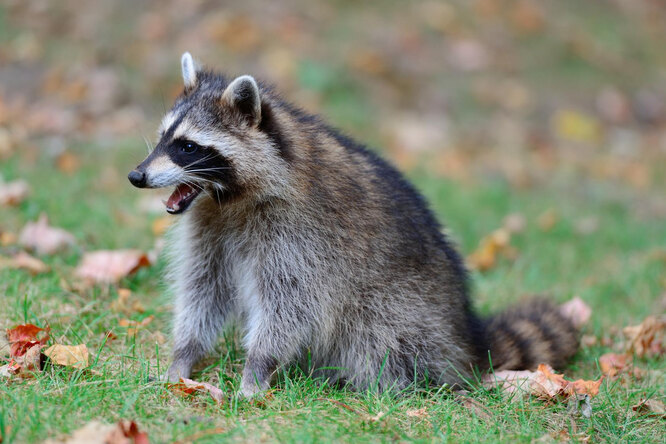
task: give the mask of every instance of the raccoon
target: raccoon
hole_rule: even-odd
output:
[[[481,370],[494,369],[530,369],[543,362],[560,367],[577,349],[576,330],[555,306],[545,301],[529,302],[490,319],[478,318],[470,304],[467,273],[463,261],[422,197],[397,170],[373,152],[280,98],[273,90],[247,75],[231,79],[198,66],[188,52],[181,59],[184,90],[161,122],[157,146],[128,176],[132,184],[140,188],[176,186],[166,203],[167,212],[182,215],[171,234],[172,252],[170,272],[176,297],[172,363],[166,375],[171,381],[190,376],[193,365],[211,351],[223,326],[233,320],[241,327],[246,359],[239,392],[247,398],[267,389],[277,369],[292,364],[304,366],[317,376],[358,389],[401,389],[414,384],[446,384],[459,387]]]

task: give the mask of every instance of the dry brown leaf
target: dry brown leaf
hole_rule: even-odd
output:
[[[571,110],[560,110],[553,116],[552,123],[552,127],[555,134],[563,139],[574,142],[591,143],[595,143],[599,142],[601,135],[601,126],[594,116],[583,113],[579,111]]]
[[[469,255],[467,260],[470,267],[480,271],[485,271],[495,266],[497,259],[500,254],[508,258],[516,257],[515,249],[510,244],[511,234],[509,230],[505,228],[499,228],[481,240],[478,247],[473,253]]]
[[[597,337],[593,335],[583,335],[581,338],[580,343],[582,347],[588,348],[596,345],[600,342],[599,341]]]
[[[71,176],[80,168],[81,163],[79,157],[69,151],[65,151],[59,155],[56,160],[56,167],[62,172]]]
[[[555,209],[550,208],[545,211],[538,217],[537,222],[539,227],[542,231],[547,232],[551,230],[555,226],[559,219],[559,217]]]
[[[527,221],[524,215],[517,213],[513,213],[506,216],[503,222],[503,226],[509,233],[513,234],[520,233],[524,231],[527,225]]]
[[[623,332],[628,341],[627,352],[639,357],[645,357],[660,356],[666,352],[666,317],[648,316],[640,325],[625,327]]]
[[[15,206],[21,203],[29,194],[30,188],[27,182],[23,180],[18,180],[5,183],[0,180],[0,206]]]
[[[21,269],[25,270],[33,274],[38,274],[47,272],[51,269],[42,261],[34,257],[23,251],[20,251],[12,257],[6,257],[0,256],[0,268]]]
[[[30,378],[34,376],[34,373],[41,370],[41,350],[44,346],[41,344],[37,344],[32,346],[23,354],[17,357],[13,357],[7,365],[2,367],[2,376],[9,377],[16,375],[23,378]]]
[[[154,235],[158,236],[162,236],[167,230],[174,221],[173,217],[169,216],[163,216],[153,221],[151,228]]]
[[[140,321],[135,321],[126,319],[122,319],[118,322],[120,327],[127,327],[127,333],[130,337],[136,335],[139,330],[144,327],[151,323],[155,316],[151,315]]]
[[[606,353],[599,358],[599,363],[602,373],[607,376],[612,378],[627,368],[627,356],[613,353]]]
[[[520,32],[526,34],[533,34],[543,30],[545,21],[544,17],[544,13],[539,3],[531,0],[521,0],[511,8],[511,21],[515,28]]]
[[[49,439],[44,442],[44,444],[106,444],[106,438],[117,426],[102,423],[98,421],[91,421],[76,431],[69,437],[61,439]]]
[[[406,410],[406,416],[411,417],[419,418],[423,418],[428,416],[428,413],[426,408],[422,408],[418,409]]]
[[[6,231],[0,231],[0,246],[6,246],[11,245],[16,243],[18,239],[16,235],[14,233]]]
[[[208,393],[218,404],[223,404],[225,400],[224,392],[218,388],[208,383],[195,381],[187,378],[180,378],[180,382],[177,384],[171,384],[170,388],[189,394],[196,392]]]
[[[104,443],[107,444],[149,444],[149,439],[146,432],[140,432],[137,425],[134,421],[119,421],[116,426],[106,437]]]
[[[131,290],[124,288],[118,288],[118,298],[112,302],[110,306],[111,310],[124,313],[129,315],[136,312],[141,313],[145,312],[145,308],[143,306],[139,301],[130,299],[132,294]]]
[[[53,363],[64,366],[72,367],[78,369],[82,369],[88,367],[89,363],[89,353],[86,344],[81,344],[73,346],[58,344],[54,344],[43,351],[43,354],[47,356]]]
[[[58,439],[50,439],[45,441],[44,444],[149,444],[149,440],[147,434],[139,431],[138,427],[134,421],[121,421],[114,425],[105,424],[98,421],[91,421],[76,431],[69,437]]]
[[[510,394],[520,391],[545,400],[550,400],[560,398],[566,399],[574,395],[586,395],[593,396],[597,395],[603,378],[596,381],[579,380],[573,381],[566,380],[562,374],[556,374],[551,367],[541,363],[536,371],[517,371],[505,370],[485,375],[483,379],[484,387],[500,387],[504,393]]]
[[[654,399],[644,399],[632,407],[633,411],[640,415],[655,417],[666,419],[666,408],[665,404],[661,401]]]
[[[491,412],[484,404],[473,398],[462,394],[460,394],[455,397],[465,408],[477,416],[485,419],[489,419],[493,417]]]
[[[592,312],[590,307],[581,299],[578,297],[574,297],[574,298],[560,306],[560,312],[565,318],[569,319],[576,328],[579,329],[589,321]]]
[[[29,222],[23,229],[19,237],[19,242],[22,246],[35,251],[39,254],[52,254],[70,245],[74,244],[75,240],[74,236],[70,233],[60,228],[52,227],[48,225],[48,219],[46,214],[42,213],[37,222]]]
[[[114,283],[143,267],[149,266],[150,262],[146,254],[138,250],[101,250],[84,254],[81,262],[75,271],[76,276],[90,282],[105,284],[109,284]]]

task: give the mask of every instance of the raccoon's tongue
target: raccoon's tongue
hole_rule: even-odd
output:
[[[184,183],[178,185],[165,203],[168,213],[177,214],[185,210],[194,198],[199,194],[199,190],[194,189],[193,187]]]

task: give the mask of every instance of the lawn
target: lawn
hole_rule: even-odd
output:
[[[137,321],[154,314],[155,320],[133,337],[118,323],[129,315],[112,310],[117,288],[94,288],[80,292],[63,290],[82,251],[76,249],[70,253],[44,258],[53,271],[36,276],[7,269],[0,271],[0,292],[5,296],[0,318],[6,326],[25,323],[51,327],[51,336],[60,344],[87,344],[93,356],[91,368],[81,371],[51,365],[32,379],[13,379],[2,384],[0,427],[6,442],[32,442],[74,431],[90,420],[114,421],[133,418],[156,442],[187,441],[216,442],[223,438],[238,441],[392,441],[396,440],[517,441],[527,442],[545,435],[565,433],[573,439],[658,442],[665,438],[663,419],[634,416],[631,406],[647,396],[664,398],[664,360],[637,360],[636,365],[648,371],[645,379],[627,384],[607,380],[592,401],[593,413],[589,419],[569,412],[566,403],[548,403],[516,396],[510,400],[491,390],[472,388],[468,396],[483,407],[470,410],[445,389],[393,394],[354,393],[331,388],[295,371],[282,375],[268,398],[255,402],[235,398],[244,354],[234,344],[232,331],[192,378],[217,384],[229,393],[229,401],[218,406],[207,395],[180,396],[155,380],[168,363],[169,300],[161,278],[162,261],[121,282],[146,309],[128,316]],[[633,199],[624,201],[602,186],[591,195],[573,184],[519,192],[500,182],[463,186],[423,173],[411,175],[467,254],[474,249],[479,238],[500,225],[507,213],[523,213],[528,226],[511,240],[519,254],[515,261],[503,260],[490,272],[473,274],[476,305],[484,313],[490,313],[531,294],[545,294],[561,302],[578,294],[593,308],[593,316],[584,333],[601,338],[626,325],[639,323],[645,316],[663,310],[663,302],[654,297],[663,291],[663,245],[654,241],[666,239],[666,225],[637,216]],[[140,140],[126,140],[107,160],[105,167],[117,171],[118,184],[100,184],[98,155],[94,148],[79,152],[83,165],[74,178],[41,161],[26,169],[17,161],[3,165],[2,174],[8,178],[21,176],[34,185],[34,195],[18,207],[4,211],[3,224],[13,230],[46,211],[52,224],[77,233],[78,243],[88,249],[137,247],[150,250],[155,240],[150,225],[160,215],[146,214],[137,203],[143,194],[124,182],[123,173],[129,170]],[[564,372],[570,378],[599,379],[597,360],[609,347],[584,347]],[[599,218],[597,231],[580,235],[574,227],[581,214]],[[554,226],[545,232],[536,221],[547,209],[555,209],[559,216]],[[108,342],[107,331],[113,331],[118,338]]]
[[[623,351],[623,327],[640,324],[647,316],[666,314],[666,61],[663,56],[666,10],[652,2],[639,2],[645,9],[601,3],[519,1],[520,7],[504,10],[497,1],[422,2],[407,11],[389,0],[382,7],[339,1],[327,6],[294,0],[266,15],[269,2],[257,0],[218,11],[204,1],[188,10],[180,0],[166,5],[149,0],[135,10],[106,2],[89,2],[74,9],[66,2],[40,7],[38,2],[10,2],[0,7],[0,172],[3,181],[26,180],[31,193],[17,205],[0,208],[0,257],[10,257],[23,249],[13,239],[27,223],[46,213],[50,224],[73,233],[76,245],[54,255],[36,255],[51,268],[40,275],[0,266],[0,330],[27,323],[50,328],[50,343],[88,346],[91,366],[81,370],[49,364],[30,377],[0,377],[0,443],[64,439],[91,421],[133,420],[155,442],[382,442],[386,441],[519,442],[666,442],[665,417],[643,414],[631,408],[646,398],[666,402],[666,363],[663,357],[630,357],[639,372],[604,378],[588,418],[564,399],[546,401],[530,396],[510,395],[473,383],[463,395],[440,387],[410,389],[402,393],[359,393],[332,387],[292,368],[283,371],[268,396],[250,401],[236,397],[244,356],[231,327],[191,378],[220,387],[227,395],[220,405],[205,393],[186,394],[158,381],[169,363],[171,300],[163,275],[164,257],[113,285],[81,286],[73,273],[85,252],[104,249],[155,250],[161,243],[163,227],[176,221],[159,202],[160,193],[132,188],[125,176],[142,159],[163,112],[180,88],[178,58],[185,49],[212,65],[236,73],[253,72],[278,84],[284,95],[370,145],[404,171],[423,194],[466,258],[476,250],[483,238],[512,220],[521,222],[511,237],[509,254],[499,254],[491,268],[470,272],[475,308],[486,316],[530,296],[542,295],[561,303],[579,296],[593,311],[579,352],[562,371],[568,379],[601,379],[600,356]],[[120,288],[131,290],[130,303],[118,306]],[[0,342],[0,366],[8,361],[6,346]],[[128,320],[146,324],[136,332],[126,325]]]

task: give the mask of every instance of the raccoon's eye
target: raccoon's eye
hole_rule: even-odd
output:
[[[192,142],[186,141],[187,142],[183,142],[180,148],[181,152],[189,154],[193,153],[197,151],[199,147],[198,145]]]

